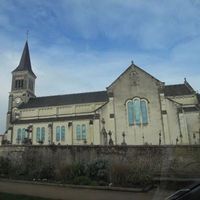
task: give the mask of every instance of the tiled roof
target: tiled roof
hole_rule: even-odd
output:
[[[186,84],[178,84],[176,85],[166,85],[164,89],[164,92],[165,96],[176,96],[189,95],[194,94],[194,90],[193,92]]]
[[[34,98],[30,98],[28,102],[21,105],[20,106],[19,108],[23,109],[24,108],[32,108],[41,107],[58,106],[63,105],[80,104],[98,102],[107,102],[108,100],[108,96],[106,91],[100,91],[96,92],[80,93],[74,94],[70,94],[53,96],[39,97]]]

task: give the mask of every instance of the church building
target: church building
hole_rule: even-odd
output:
[[[52,144],[59,145],[124,145],[153,145],[200,144],[200,96],[185,79],[184,83],[175,85],[167,85],[154,77],[133,63],[115,80],[103,91],[37,97],[35,94],[35,86],[36,76],[32,69],[29,52],[28,42],[26,42],[19,65],[12,72],[11,92],[9,94],[9,103],[7,115],[7,128],[3,139],[14,145],[28,144],[37,145],[48,145]]]

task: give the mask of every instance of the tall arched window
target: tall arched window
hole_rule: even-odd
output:
[[[60,126],[57,126],[56,129],[56,141],[59,142],[60,140]]]
[[[41,129],[41,141],[44,142],[45,140],[45,128],[43,126]]]
[[[61,141],[65,141],[65,126],[62,126],[61,129]]]
[[[20,127],[17,131],[17,144],[20,144],[22,139],[21,129]]]
[[[57,126],[56,129],[56,141],[58,142],[65,141],[65,135],[66,129],[65,131],[65,126]]]
[[[129,125],[133,125],[134,124],[133,115],[133,101],[129,101],[127,104],[128,110],[128,119]]]
[[[140,125],[140,124],[144,125],[148,124],[148,105],[146,100],[145,99],[135,98],[133,100],[129,100],[127,103],[128,120],[129,126],[134,125]]]
[[[37,127],[36,132],[36,141],[39,142],[40,142],[40,127]]]
[[[141,108],[142,122],[143,124],[147,124],[148,122],[147,108],[147,104],[146,100],[141,100]]]
[[[76,128],[76,136],[77,140],[81,140],[81,129],[80,125],[77,125]]]
[[[87,133],[86,124],[80,124],[82,125],[78,124],[76,127],[76,136],[77,140],[86,140],[87,138]]]
[[[86,140],[86,125],[84,123],[82,126],[82,140]]]
[[[41,143],[41,142],[44,143],[45,139],[45,127],[39,128],[41,127],[37,127],[36,132],[36,142]]]
[[[22,131],[22,142],[25,140],[23,139],[27,137],[27,136],[25,128],[23,128]]]
[[[133,102],[133,111],[135,124],[139,125],[141,123],[140,116],[140,100],[138,99],[134,99]]]

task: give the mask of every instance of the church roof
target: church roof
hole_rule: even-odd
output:
[[[164,88],[164,92],[165,96],[176,96],[189,95],[194,94],[194,90],[193,90],[187,86],[188,85],[184,83],[184,84],[168,85],[167,84]]]
[[[62,95],[50,96],[42,97],[30,98],[28,102],[27,103],[23,103],[19,108],[23,109],[26,108],[32,108],[43,107],[56,106],[65,105],[80,104],[98,102],[107,102],[108,100],[108,96],[106,91],[98,91],[96,92],[90,92],[84,93],[70,94]]]
[[[35,78],[36,76],[32,70],[30,56],[29,51],[28,42],[26,41],[23,51],[20,62],[18,66],[13,72],[22,71],[27,71],[31,73]]]

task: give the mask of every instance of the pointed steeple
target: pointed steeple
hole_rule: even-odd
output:
[[[31,64],[29,51],[28,42],[26,41],[23,51],[20,62],[18,66],[13,72],[22,71],[27,71],[31,73],[35,78],[36,76],[32,70]]]

